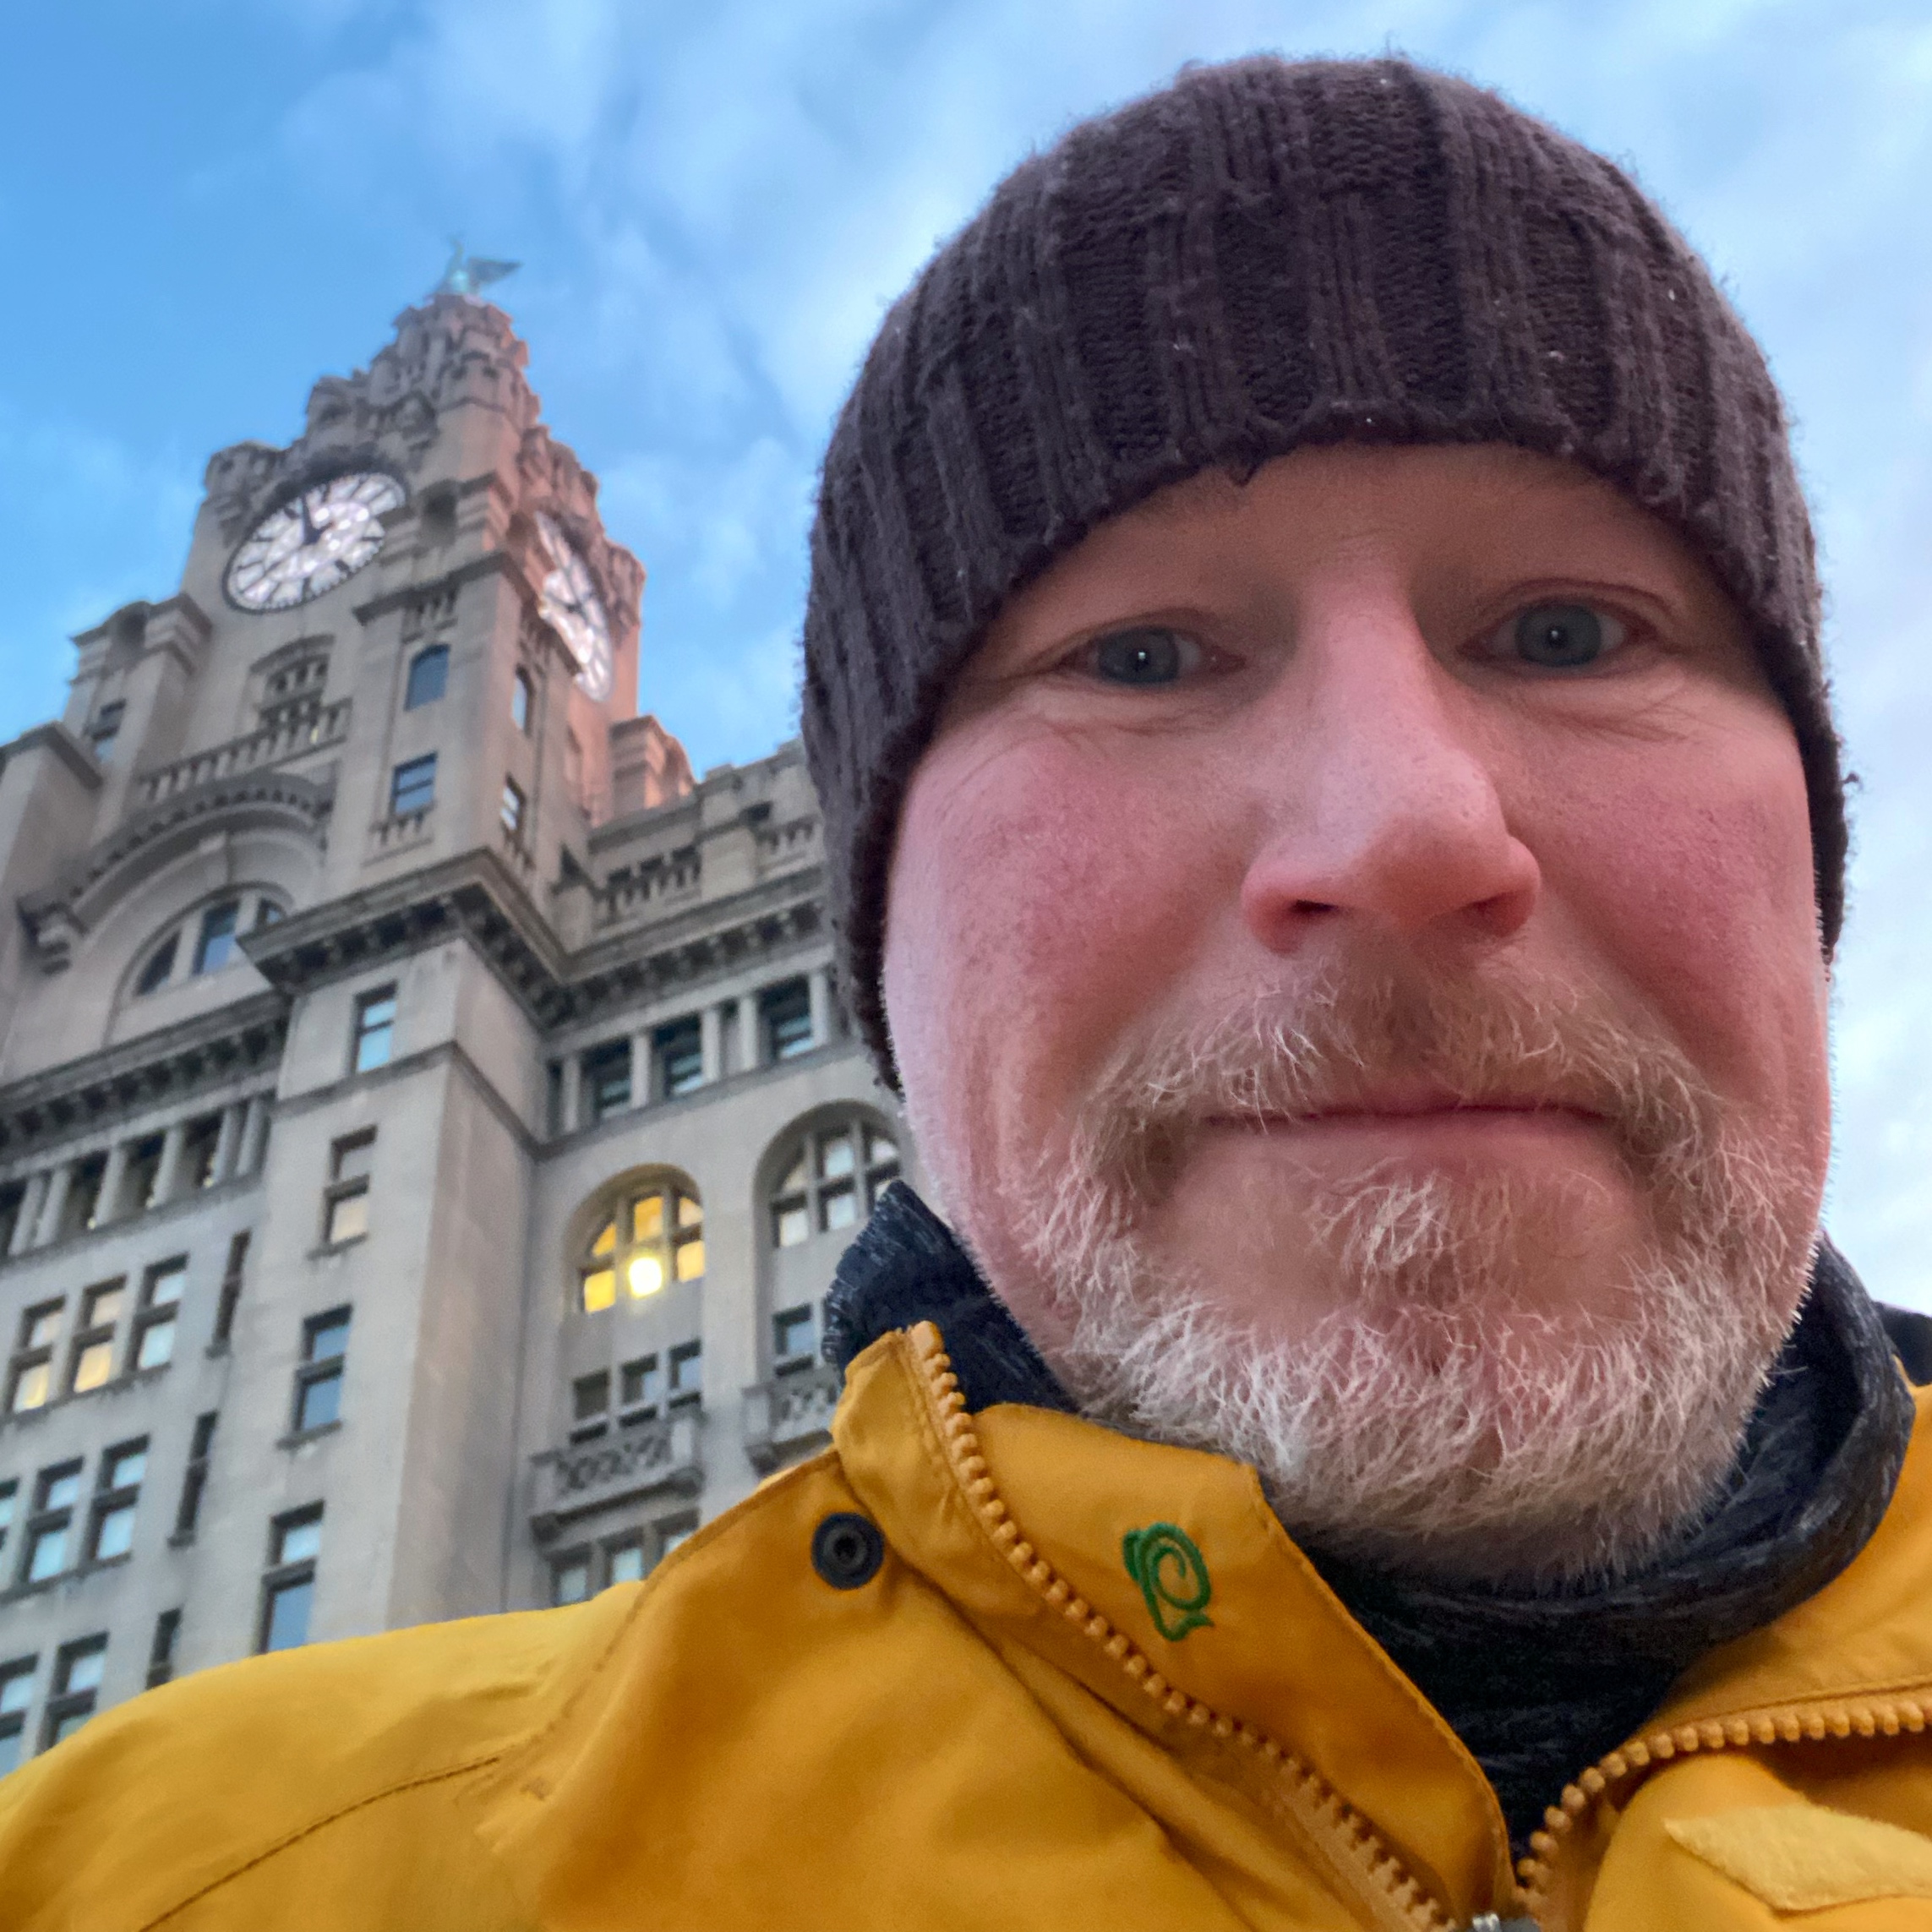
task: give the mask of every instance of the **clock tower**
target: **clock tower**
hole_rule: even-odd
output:
[[[602,527],[595,479],[544,425],[509,317],[467,288],[447,286],[409,310],[366,369],[318,381],[293,443],[239,443],[211,458],[178,590],[123,608],[82,635],[66,714],[1,749],[0,1093],[0,1771],[147,1682],[269,1647],[554,1601],[641,1574],[677,1536],[822,1440],[836,1385],[816,1361],[816,1324],[839,1251],[911,1151],[847,1023],[832,983],[817,808],[796,743],[695,782],[678,740],[637,708],[641,567]]]

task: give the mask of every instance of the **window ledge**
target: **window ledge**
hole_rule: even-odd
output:
[[[313,1260],[327,1258],[343,1254],[363,1244],[370,1237],[366,1233],[355,1236],[339,1242],[320,1243],[309,1250],[308,1258]]]
[[[126,1371],[88,1390],[62,1394],[33,1409],[13,1411],[0,1418],[0,1430],[14,1424],[26,1424],[73,1404],[102,1396],[123,1393],[151,1382],[166,1374],[172,1362]]]
[[[338,1419],[304,1430],[291,1431],[278,1439],[276,1445],[280,1449],[292,1451],[339,1432],[342,1426],[341,1420]]]

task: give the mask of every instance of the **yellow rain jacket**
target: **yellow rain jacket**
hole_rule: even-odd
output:
[[[1211,1455],[1138,1443],[1062,1414],[1008,1405],[969,1415],[931,1324],[884,1337],[853,1363],[829,1453],[776,1479],[677,1551],[649,1580],[570,1609],[434,1626],[248,1662],[138,1697],[0,1785],[0,1928],[19,1932],[933,1932],[943,1928],[1162,1932],[1466,1927],[1528,1917],[1548,1932],[1711,1932],[1790,1926],[1820,1932],[1932,1929],[1932,1456],[1920,1429],[1885,1522],[1847,1571],[1801,1607],[1693,1669],[1648,1732],[1558,1793],[1533,1862],[1513,1872],[1496,1799],[1464,1746],[1348,1616],[1281,1530],[1249,1471]]]

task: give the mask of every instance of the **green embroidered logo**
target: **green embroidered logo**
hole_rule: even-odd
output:
[[[1182,1530],[1170,1523],[1157,1523],[1127,1533],[1122,1545],[1126,1569],[1142,1592],[1156,1627],[1162,1637],[1174,1642],[1212,1621],[1204,1613],[1212,1594],[1208,1569],[1198,1548]]]

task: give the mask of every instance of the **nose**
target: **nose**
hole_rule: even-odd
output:
[[[1267,773],[1263,837],[1242,881],[1242,914],[1249,931],[1271,951],[1298,950],[1318,926],[1348,920],[1407,941],[1493,941],[1512,936],[1529,919],[1541,889],[1538,860],[1509,822],[1497,768],[1508,756],[1508,707],[1483,716],[1484,696],[1460,680],[1432,652],[1405,597],[1393,590],[1372,595],[1356,588],[1332,599],[1303,626],[1293,659],[1257,720],[1269,741],[1257,768]]]

